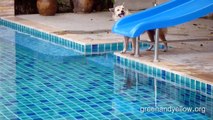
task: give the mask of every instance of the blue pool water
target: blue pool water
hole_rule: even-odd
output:
[[[109,119],[118,120],[146,120],[157,119],[168,120],[172,119],[177,120],[188,119],[195,120],[207,120],[213,119],[213,97],[198,91],[194,91],[188,88],[183,87],[174,83],[170,83],[157,78],[150,77],[145,74],[138,71],[117,65],[113,63],[113,55],[111,54],[91,56],[85,56],[68,49],[44,41],[25,34],[20,33],[10,29],[0,26],[0,111],[0,120],[34,120],[65,119],[69,120],[76,119],[101,120]],[[142,112],[144,107],[154,107],[158,108],[163,107],[181,108],[186,107],[190,107],[192,108],[199,107],[203,108],[198,112],[177,112],[173,113],[168,111],[166,112]]]

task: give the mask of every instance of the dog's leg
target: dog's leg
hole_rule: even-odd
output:
[[[120,53],[126,53],[127,49],[128,49],[129,37],[126,37],[125,35],[124,40],[123,47],[124,47],[122,52]]]
[[[136,47],[136,38],[132,38],[132,50],[131,55],[135,55]]]
[[[154,30],[150,30],[148,31],[147,31],[150,41],[151,41],[150,46],[146,51],[151,51],[154,46],[154,41],[155,31]]]
[[[163,43],[164,43],[164,47],[163,52],[166,52],[168,49],[167,41],[165,37],[165,34],[162,28],[161,30],[160,28],[159,32],[159,36]]]

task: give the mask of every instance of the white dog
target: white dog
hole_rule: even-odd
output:
[[[111,8],[108,10],[112,13],[112,17],[114,21],[116,21],[123,17],[124,17],[130,14],[129,10],[124,8],[124,2],[122,5],[116,6],[115,8]],[[122,52],[120,53],[126,53],[127,49],[128,49],[128,45],[129,41],[130,38],[125,36],[124,39],[124,47]],[[132,53],[130,54],[134,55],[135,51],[135,46],[136,40],[134,37],[132,40]]]
[[[130,14],[128,9],[125,9],[124,6],[124,2],[122,5],[116,6],[115,8],[111,8],[108,10],[112,13],[112,17],[114,21],[116,21],[125,16],[129,15]]]
[[[114,21],[116,21],[125,16],[129,15],[130,13],[128,9],[125,9],[124,4],[117,6],[113,8],[111,8],[108,10],[112,13],[112,17]],[[166,41],[165,34],[167,33],[167,29],[160,29],[159,32],[159,37],[164,43],[164,50],[162,51],[166,52],[168,49],[167,43]],[[147,51],[151,51],[151,50],[153,47],[155,32],[155,30],[149,30],[147,31],[150,41],[151,39],[151,43],[152,42],[150,46],[147,50]],[[130,39],[129,37],[125,36],[124,39],[124,48],[122,52],[120,53],[126,53],[126,52],[128,48],[129,39]],[[133,38],[132,41],[132,51],[131,55],[134,55],[135,53],[136,38]]]

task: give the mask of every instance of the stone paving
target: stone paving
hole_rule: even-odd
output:
[[[148,62],[150,64],[154,64],[160,66],[190,75],[210,83],[211,85],[213,82],[213,60],[212,62],[213,56],[213,41],[213,20],[201,18],[187,23],[169,28],[167,38],[171,47],[168,52],[160,52],[160,63],[153,63],[153,51],[149,52],[141,52],[141,57],[137,58],[128,54],[124,54],[116,53],[116,55],[127,57],[131,59],[135,59]],[[111,33],[111,29],[114,23],[115,22],[111,20],[111,16],[110,12],[97,12],[99,13],[83,14],[75,14],[71,13],[63,14],[58,14],[55,16],[46,17],[35,14],[36,15],[24,15],[12,17],[4,17],[4,18],[12,21],[39,29],[65,37],[71,40],[77,41],[84,44],[96,44],[105,43],[122,42],[124,37]],[[143,34],[140,38],[144,41],[148,40],[147,34]],[[195,42],[188,42],[193,40]]]
[[[3,16],[9,16],[14,15],[14,1],[16,0],[0,0],[0,17]]]

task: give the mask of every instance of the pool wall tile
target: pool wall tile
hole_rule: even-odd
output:
[[[104,52],[104,48],[105,48],[104,44],[99,44],[99,48],[98,48],[100,53],[103,53]]]
[[[164,70],[162,70],[162,76],[161,76],[164,81],[166,77],[166,71]]]
[[[207,93],[206,91],[207,94],[211,95],[212,86],[208,84],[207,85]]]
[[[85,44],[75,42],[71,40],[63,38],[55,34],[42,31],[43,30],[38,30],[34,28],[17,23],[14,22],[9,20],[3,19],[0,18],[0,24],[10,28],[14,29],[18,31],[32,35],[36,37],[41,38],[45,40],[49,41],[53,43],[61,45],[68,48],[72,49],[77,52],[79,52],[86,55],[97,54],[110,53],[108,52],[121,51],[123,48],[123,42],[114,43],[96,44],[97,45],[97,49],[95,46],[93,48],[89,49],[88,50],[87,45],[92,45],[94,44],[89,44],[85,45]],[[149,46],[149,43],[141,42],[140,41],[140,46],[145,47]],[[129,45],[130,49],[131,47],[131,42]]]
[[[205,83],[201,83],[201,91],[206,92],[206,84]]]
[[[24,33],[29,34],[34,36],[51,42],[57,44],[61,45],[65,47],[69,48],[86,55],[107,53],[117,51],[121,51],[123,48],[123,42],[114,43],[96,44],[86,44],[86,45],[82,43],[78,43],[68,39],[64,38],[53,33],[43,32],[45,31],[35,29],[28,26],[23,25],[9,20],[3,19],[0,18],[0,25],[2,25],[16,30]],[[89,45],[93,47],[89,48],[88,47]]]
[[[171,81],[171,73],[167,71],[166,72],[166,80]]]
[[[185,86],[185,77],[183,76],[181,76],[181,85],[184,86]]]
[[[159,79],[168,81],[182,86],[183,87],[185,87],[194,90],[207,94],[213,96],[213,88],[211,84],[208,84],[195,79],[196,78],[190,78],[190,76],[186,76],[178,74],[168,70],[163,70],[165,69],[160,68],[150,65],[142,63],[137,62],[121,56],[115,55],[117,59],[115,60],[115,64],[120,65],[127,67],[130,67],[138,71],[142,72],[151,76],[156,77]]]
[[[69,47],[68,42],[71,40],[65,39],[54,34],[48,33],[43,31],[37,30],[37,29],[26,26],[13,22],[9,21],[10,20],[0,19],[0,24],[5,26],[16,30],[24,33],[32,35],[36,37],[41,38],[45,40],[49,41],[53,43],[61,45],[68,48],[74,49],[75,51],[83,53],[82,49],[82,45],[81,48],[79,43],[74,43],[78,45],[79,46],[73,46],[72,43]],[[84,45],[83,47],[85,47]]]
[[[148,74],[153,76],[153,68],[150,66],[148,66]]]
[[[111,44],[105,44],[105,51],[107,52],[111,51]]]
[[[196,81],[196,90],[200,91],[200,86],[201,86],[199,81]]]
[[[122,50],[123,48],[123,43],[118,43],[118,50]]]
[[[117,44],[118,43],[112,43],[112,51],[114,51],[118,50],[117,47],[118,49]]]
[[[171,73],[171,81],[174,82],[175,82],[175,74],[173,73]]]
[[[191,89],[195,89],[195,80],[193,79],[191,79]]]
[[[176,83],[179,84],[180,82],[180,75],[176,74]]]

